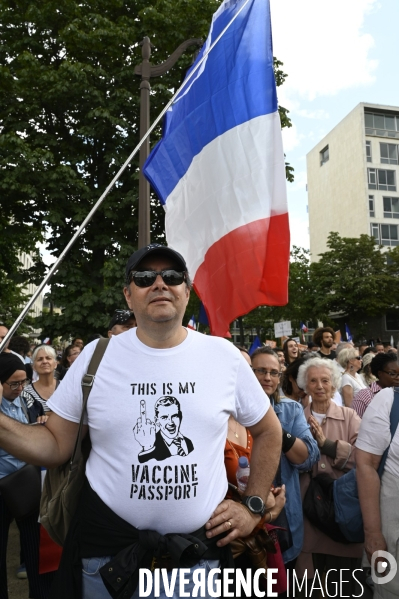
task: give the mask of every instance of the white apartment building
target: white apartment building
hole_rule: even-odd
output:
[[[357,237],[361,234],[373,235],[381,246],[399,246],[399,107],[360,103],[307,154],[307,172],[310,249],[313,261],[318,261],[317,255],[327,250],[326,240],[330,232],[337,232],[344,237]]]

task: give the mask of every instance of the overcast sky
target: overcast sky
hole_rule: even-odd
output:
[[[290,110],[293,127],[283,133],[285,154],[295,170],[295,182],[288,185],[288,195],[292,244],[309,247],[306,185],[306,154],[339,122],[361,101],[399,106],[399,96],[397,28],[399,21],[399,0],[292,0],[270,0],[273,32],[274,55],[284,63],[283,71],[289,74],[284,85],[278,89],[279,103]]]

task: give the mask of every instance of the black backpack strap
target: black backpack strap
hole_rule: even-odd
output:
[[[383,455],[378,469],[378,473],[381,479],[384,470],[386,461],[391,443],[394,436],[399,423],[399,388],[395,386],[394,391],[394,397],[392,406],[390,414],[390,425],[391,441],[389,445],[385,451]]]
[[[110,338],[100,338],[97,344],[87,370],[87,372],[82,379],[82,390],[83,396],[82,409],[78,432],[73,453],[70,462],[70,466],[71,470],[77,467],[81,457],[81,453],[83,429],[83,421],[90,392],[94,383],[96,372],[105,352],[109,342]]]

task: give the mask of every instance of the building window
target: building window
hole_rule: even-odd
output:
[[[329,147],[328,145],[321,151],[320,152],[320,166],[321,166],[326,163],[329,159]]]
[[[366,156],[367,162],[372,162],[371,147],[371,141],[366,141]]]
[[[399,218],[399,198],[395,197],[383,197],[384,217],[385,218]]]
[[[380,114],[365,112],[365,129],[366,135],[382,136],[387,137],[399,138],[399,115],[390,114]]]
[[[391,170],[378,169],[374,169],[368,168],[368,185],[369,189],[377,189],[385,191],[396,191],[395,171]]]
[[[387,312],[386,315],[386,330],[389,331],[393,330],[394,331],[399,330],[399,313],[397,310],[396,312],[392,311],[393,312]]]
[[[380,143],[380,149],[381,163],[386,164],[398,164],[398,144]]]
[[[372,223],[371,226],[371,236],[374,237],[378,244],[379,243],[380,243],[379,229],[379,225],[374,223]]]
[[[379,245],[388,246],[398,246],[399,244],[398,225],[389,225],[373,223],[371,225],[371,234],[376,240]]]
[[[374,199],[374,196],[370,195],[369,196],[369,216],[371,217],[375,217]]]

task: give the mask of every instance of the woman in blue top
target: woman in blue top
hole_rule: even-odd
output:
[[[295,561],[301,550],[303,542],[303,522],[302,503],[300,494],[299,473],[303,471],[308,471],[320,458],[319,450],[316,442],[305,419],[302,406],[298,402],[284,398],[279,398],[278,387],[281,374],[281,366],[277,356],[273,350],[267,347],[260,347],[252,355],[252,368],[266,394],[268,395],[283,429],[283,439],[281,459],[281,483],[286,485],[286,513],[293,543],[283,554],[284,561],[288,570],[293,568]]]

